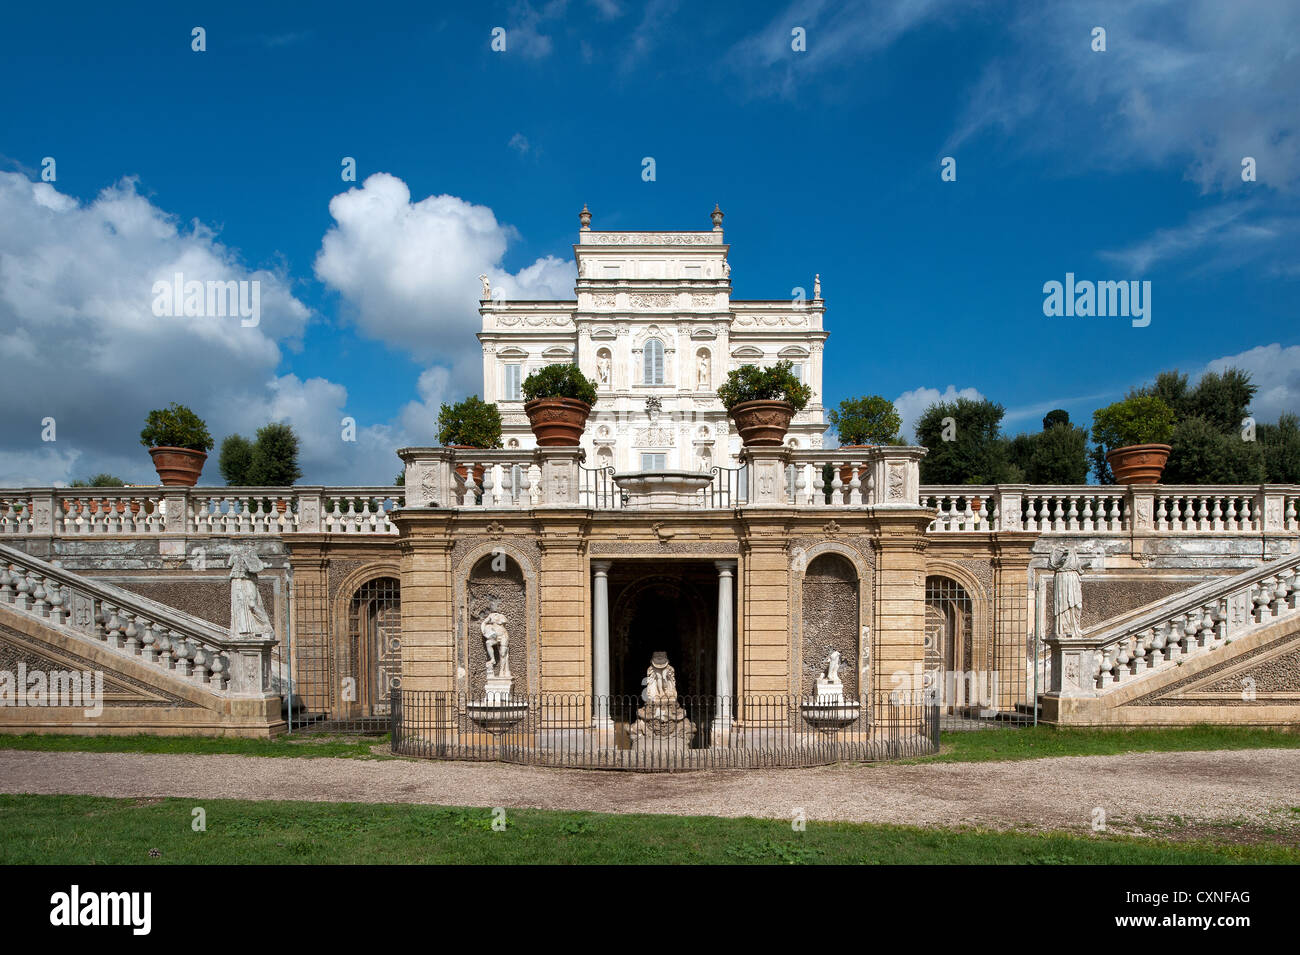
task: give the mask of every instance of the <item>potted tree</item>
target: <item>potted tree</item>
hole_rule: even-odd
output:
[[[877,445],[897,443],[901,418],[892,402],[881,396],[873,395],[859,398],[847,398],[841,401],[838,408],[830,411],[827,416],[837,430],[841,451],[861,451]],[[853,469],[852,464],[840,466],[841,482],[847,486],[851,481]],[[865,478],[860,473],[860,480]]]
[[[729,372],[726,382],[716,392],[735,424],[746,447],[774,447],[781,446],[793,415],[803,409],[811,397],[811,389],[794,376],[791,362],[786,360],[764,369],[749,363]]]
[[[590,412],[597,400],[596,386],[583,374],[576,364],[552,364],[531,373],[521,386],[526,402],[523,409],[530,419],[530,425],[540,447],[575,446],[579,444]]]
[[[155,409],[148,414],[145,428],[141,431],[141,444],[148,448],[163,486],[193,486],[197,483],[209,450],[213,448],[214,443],[205,423],[189,408],[174,402],[165,409]]]
[[[1157,484],[1171,450],[1168,443],[1173,433],[1175,413],[1161,398],[1151,395],[1131,395],[1123,400],[1097,410],[1093,415],[1092,440],[1105,451],[1105,459],[1110,466],[1117,484]]]
[[[442,404],[438,416],[439,442],[445,446],[455,449],[492,449],[501,447],[502,427],[500,415],[496,405],[482,400],[476,395],[472,395],[452,405]],[[474,467],[474,482],[481,485],[484,470],[483,465],[477,463]],[[464,481],[468,479],[468,465],[458,462],[455,469]]]

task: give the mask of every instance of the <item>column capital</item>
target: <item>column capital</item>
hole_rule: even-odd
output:
[[[715,567],[718,572],[719,576],[730,576],[734,574],[737,568],[738,563],[736,559],[720,559],[713,561]]]
[[[591,560],[591,568],[594,573],[602,576],[606,575],[610,569],[612,564],[612,560]]]

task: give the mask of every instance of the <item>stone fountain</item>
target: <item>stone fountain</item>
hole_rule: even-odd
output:
[[[855,722],[860,714],[861,706],[858,701],[845,699],[842,679],[839,674],[841,655],[837,650],[831,650],[822,662],[823,674],[817,678],[815,696],[810,700],[803,701],[800,707],[802,715],[809,724],[821,730],[831,731],[841,729]]]
[[[479,623],[487,656],[484,699],[466,703],[466,712],[473,722],[489,733],[498,734],[517,724],[528,714],[528,702],[512,698],[513,679],[509,667],[509,634],[506,625],[507,618],[500,610],[497,600],[491,600]]]

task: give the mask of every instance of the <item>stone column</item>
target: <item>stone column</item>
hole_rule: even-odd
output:
[[[597,698],[594,702],[594,725],[601,728],[612,725],[609,712],[610,672],[608,573],[611,561],[592,561],[591,565],[594,576],[593,587],[593,692]]]
[[[719,560],[714,562],[718,573],[718,598],[715,693],[719,698],[719,708],[714,721],[714,732],[727,732],[731,727],[733,716],[730,698],[734,691],[734,582],[736,560]]]

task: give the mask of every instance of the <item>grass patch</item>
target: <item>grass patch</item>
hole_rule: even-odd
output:
[[[1067,756],[1112,755],[1127,753],[1300,748],[1300,733],[1281,730],[1246,727],[1201,726],[1146,729],[1114,729],[1062,728],[1040,725],[1014,729],[960,731],[942,734],[940,754],[898,761],[902,763],[971,762],[1032,759]]]
[[[389,736],[371,737],[283,736],[272,739],[218,738],[182,736],[165,737],[148,735],[99,736],[25,734],[21,735],[0,735],[0,749],[57,752],[100,752],[185,754],[231,754],[252,756],[281,757],[383,759],[396,757],[372,750],[389,745]]]
[[[805,832],[794,832],[787,821],[685,816],[631,815],[508,809],[504,831],[495,831],[490,809],[410,805],[174,799],[117,799],[81,796],[0,795],[0,864],[245,864],[249,863],[486,864],[676,864],[961,863],[984,864],[1147,864],[1300,863],[1300,849],[1291,846],[1178,842],[1118,836],[933,829],[877,825],[808,822]],[[205,809],[207,831],[192,831],[193,808]]]

